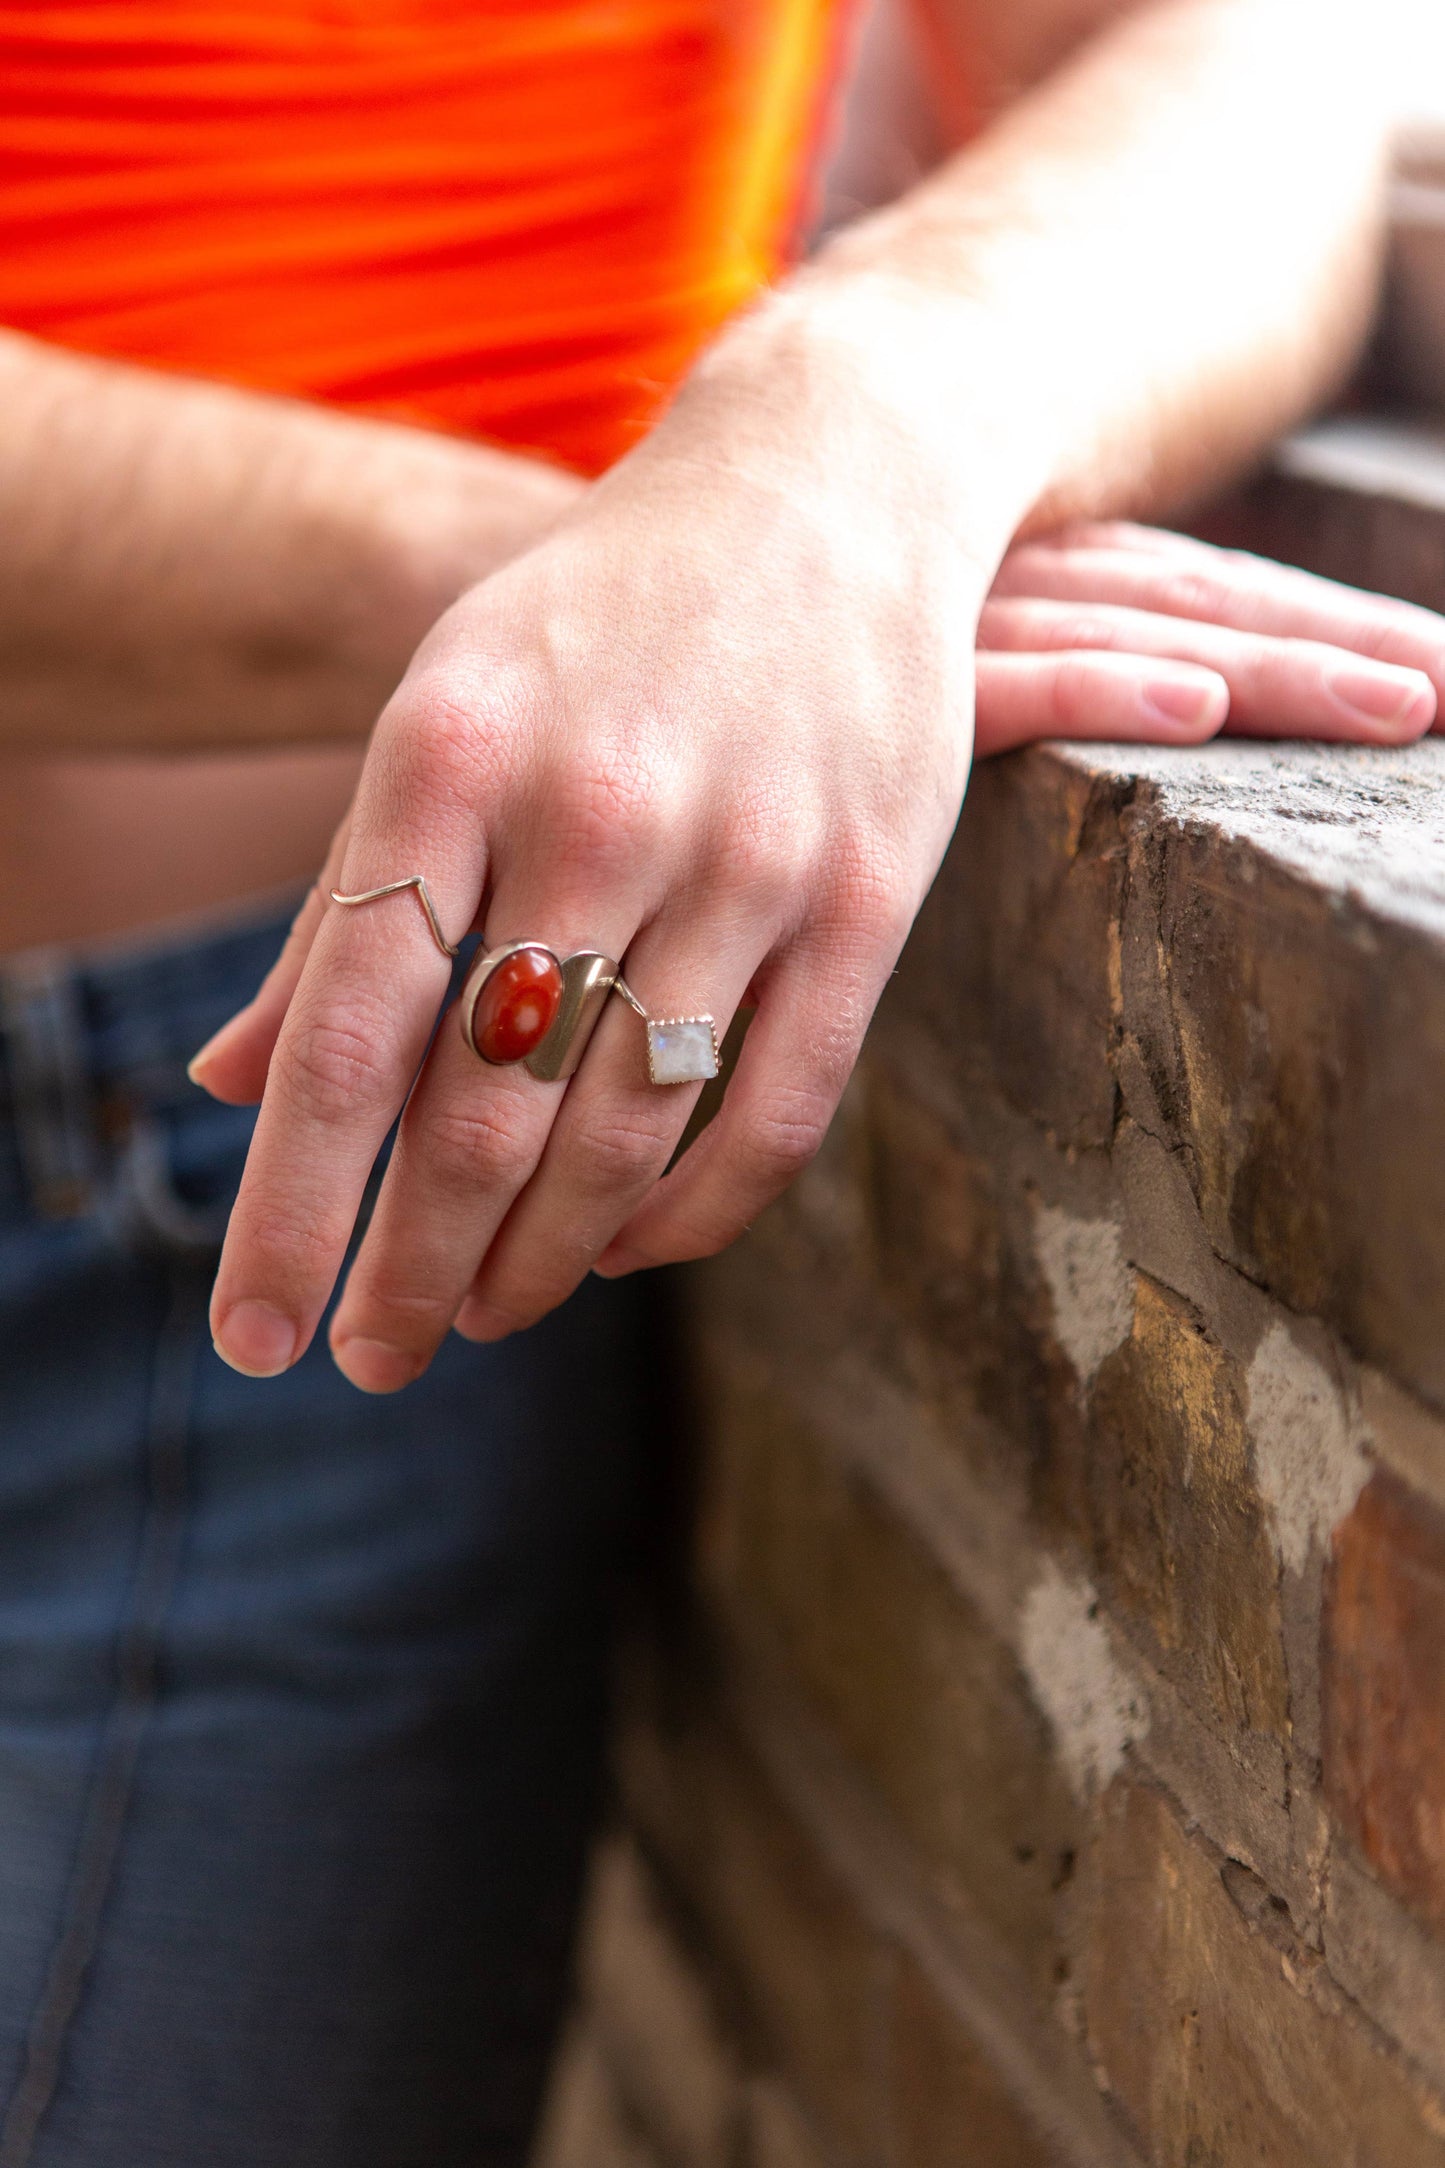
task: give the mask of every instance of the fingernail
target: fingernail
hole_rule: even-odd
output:
[[[1434,699],[1428,681],[1413,673],[1345,669],[1330,674],[1326,680],[1329,691],[1344,705],[1367,721],[1402,726],[1412,721],[1423,723]]]
[[[187,1064],[187,1075],[194,1084],[202,1085],[201,1070],[212,1061],[223,1042],[232,1031],[236,1019],[231,1019],[207,1040]]]
[[[352,1336],[334,1343],[332,1349],[333,1358],[344,1376],[359,1389],[370,1394],[390,1394],[415,1381],[425,1366],[425,1359],[381,1341],[363,1336]]]
[[[217,1354],[234,1369],[246,1376],[261,1378],[274,1377],[288,1368],[295,1358],[300,1335],[294,1323],[271,1304],[248,1298],[233,1305],[221,1321],[213,1340]]]
[[[1212,688],[1169,679],[1152,682],[1143,690],[1143,704],[1170,727],[1201,731],[1214,720],[1218,710],[1218,696]]]

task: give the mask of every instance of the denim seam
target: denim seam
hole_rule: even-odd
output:
[[[188,1446],[206,1289],[203,1274],[180,1266],[171,1273],[168,1308],[156,1346],[141,1469],[145,1505],[136,1566],[115,1643],[115,1694],[106,1724],[74,1857],[62,1920],[27,2034],[23,2069],[0,2126],[0,2168],[27,2168],[62,2076],[66,2046],[99,1943],[134,1791],[140,1752],[158,1700],[162,1638],[178,1576],[188,1521]]]

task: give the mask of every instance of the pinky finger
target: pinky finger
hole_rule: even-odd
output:
[[[733,1242],[809,1163],[819,1149],[854,1065],[872,1012],[896,956],[896,943],[870,959],[864,971],[819,968],[816,949],[797,946],[760,977],[760,1003],[717,1114],[669,1173],[658,1182],[595,1263],[596,1273],[611,1278],[645,1267],[712,1256]]]
[[[1197,743],[1216,735],[1226,721],[1231,700],[1227,683],[1218,672],[1200,665],[1102,650],[1019,652],[980,650],[976,658],[976,753],[980,758],[1049,737],[1117,741]]]
[[[192,1081],[221,1102],[238,1105],[257,1104],[263,1095],[271,1055],[333,888],[339,879],[349,833],[349,813],[334,837],[323,871],[307,894],[278,957],[252,1001],[227,1022],[198,1052],[187,1069]]]

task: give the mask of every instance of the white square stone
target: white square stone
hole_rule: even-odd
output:
[[[647,1027],[650,1078],[655,1085],[709,1080],[718,1074],[718,1052],[712,1018],[649,1020]]]

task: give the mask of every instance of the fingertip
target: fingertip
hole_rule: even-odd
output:
[[[1419,695],[1412,709],[1408,711],[1402,735],[1402,742],[1413,743],[1445,726],[1445,718],[1442,714],[1440,695],[1434,682],[1428,677],[1423,677]]]
[[[228,1098],[227,1057],[233,1054],[243,1029],[250,1016],[252,1005],[248,1004],[207,1040],[187,1064],[186,1073],[191,1082],[215,1097]]]
[[[509,1336],[517,1327],[515,1321],[479,1298],[469,1297],[462,1305],[453,1322],[453,1329],[461,1337],[476,1344],[490,1344]]]
[[[337,1369],[357,1389],[374,1396],[386,1396],[396,1393],[415,1381],[426,1367],[426,1357],[365,1336],[351,1336],[331,1340],[331,1354]]]
[[[199,1055],[188,1067],[187,1073],[192,1083],[220,1104],[242,1107],[259,1104],[264,1092],[265,1068],[258,1077],[250,1064],[229,1064],[219,1058],[215,1061],[207,1060],[204,1065]]]
[[[1435,685],[1424,672],[1397,666],[1371,666],[1355,662],[1329,673],[1325,682],[1329,693],[1348,718],[1352,736],[1387,743],[1413,743],[1436,723],[1439,703]]]
[[[233,1018],[201,1046],[186,1066],[186,1073],[190,1081],[201,1089],[212,1091],[212,1074],[217,1057],[224,1053],[225,1045],[237,1020]]]
[[[1228,717],[1230,699],[1228,684],[1220,675],[1203,669],[1181,667],[1176,673],[1156,675],[1141,688],[1140,705],[1146,729],[1161,731],[1170,738],[1200,743],[1216,735]]]
[[[227,1306],[213,1321],[213,1345],[220,1358],[240,1374],[255,1379],[273,1378],[293,1366],[301,1350],[301,1334],[295,1322],[269,1301],[246,1297]]]

